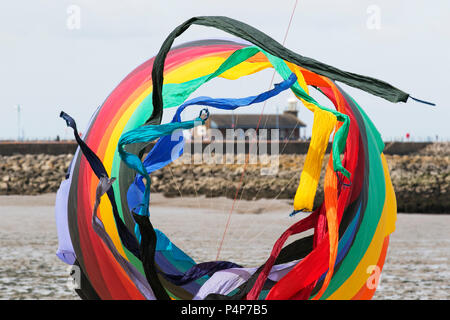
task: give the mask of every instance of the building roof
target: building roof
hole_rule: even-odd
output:
[[[256,128],[259,122],[260,114],[211,114],[209,118],[211,128],[224,129],[240,128],[245,129]],[[259,128],[264,129],[274,129],[278,128],[283,129],[292,129],[302,127],[306,127],[306,124],[301,121],[294,115],[284,113],[286,114],[263,114],[260,123]],[[233,121],[235,125],[232,125]]]

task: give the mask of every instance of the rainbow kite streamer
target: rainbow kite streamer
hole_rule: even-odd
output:
[[[92,299],[371,299],[377,286],[370,282],[372,274],[383,269],[390,235],[395,230],[396,212],[396,199],[383,153],[384,145],[376,128],[361,108],[335,81],[341,82],[394,102],[406,102],[409,95],[382,81],[343,71],[291,51],[253,27],[227,17],[194,17],[176,28],[164,42],[157,56],[140,65],[123,80],[95,112],[81,140],[74,120],[65,113],[60,114],[73,129],[79,145],[67,175],[57,194],[56,209],[59,242],[58,257],[65,262],[80,267],[82,285],[77,291],[82,298]],[[251,107],[253,103],[264,101],[286,90],[291,90],[314,115],[311,142],[294,200],[293,215],[300,211],[313,211],[310,215],[296,222],[283,233],[273,246],[271,254],[263,265],[248,269],[229,261],[216,261],[197,263],[167,238],[162,231],[152,228],[149,206],[150,174],[171,162],[183,153],[182,147],[174,154],[175,146],[184,143],[182,135],[175,142],[168,137],[177,130],[191,128],[204,123],[210,112],[205,108],[197,118],[190,121],[181,121],[181,112],[192,105],[229,110]],[[217,77],[234,80],[268,68],[273,68],[284,80],[269,91],[238,99],[215,99],[206,96],[185,101],[201,85]],[[206,40],[191,42],[172,48],[173,40],[193,24],[216,27],[246,41]],[[332,140],[331,156],[326,169],[324,187],[324,203],[313,209],[323,158],[331,136]],[[334,109],[323,107],[309,95],[309,90],[318,90],[332,102]],[[177,107],[177,112],[170,123],[161,124],[163,109]],[[312,229],[313,233],[284,246],[287,237]],[[146,158],[141,159],[146,143],[160,138]]]

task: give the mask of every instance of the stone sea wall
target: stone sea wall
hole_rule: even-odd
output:
[[[450,143],[433,143],[415,153],[406,155],[386,155],[391,177],[397,197],[398,212],[433,213],[450,213]],[[178,161],[152,174],[152,192],[157,192],[169,197],[186,196],[226,197],[231,198],[235,197],[243,169],[242,158],[235,158],[234,164],[188,164]],[[56,155],[40,154],[20,154],[9,156],[0,156],[0,194],[35,194],[56,192],[65,175],[73,155],[69,154]],[[292,199],[296,192],[305,155],[280,155],[276,173],[266,174],[268,170],[259,164],[248,164],[238,199],[254,200],[264,198]],[[327,155],[323,165],[321,179],[316,197],[316,205],[323,200],[323,175],[328,158]]]

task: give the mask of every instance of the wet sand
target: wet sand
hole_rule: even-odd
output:
[[[0,196],[0,214],[2,223],[0,225],[0,299],[78,299],[78,296],[67,287],[68,277],[68,267],[56,257],[57,240],[53,206],[55,193],[36,196]],[[398,214],[397,229],[392,236],[387,258],[381,277],[380,285],[375,295],[374,299],[450,299],[450,215],[416,214]],[[167,234],[175,244],[179,246],[199,262],[216,259],[220,244],[232,205],[232,200],[223,198],[165,198],[156,194],[152,195],[151,218],[154,226]],[[236,203],[220,252],[219,259],[232,261],[247,266],[254,266],[264,262],[267,258],[274,242],[287,227],[302,217],[288,217],[292,205],[286,200],[269,200],[247,201],[242,200]]]

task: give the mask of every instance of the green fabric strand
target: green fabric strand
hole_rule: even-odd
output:
[[[164,108],[174,107],[180,105],[196,90],[205,83],[247,60],[259,52],[262,52],[268,59],[276,71],[284,80],[288,79],[292,72],[283,60],[273,55],[258,47],[252,46],[237,50],[232,54],[219,66],[215,72],[183,83],[177,83],[165,84],[162,91],[163,93]],[[348,116],[333,109],[330,109],[321,105],[313,98],[305,92],[297,80],[291,88],[296,95],[324,110],[330,112],[336,116],[339,121],[343,122],[341,128],[337,131],[332,145],[333,159],[333,170],[340,172],[350,180],[350,173],[343,166],[340,156],[344,150],[348,133],[350,120]],[[153,94],[157,93],[153,90]]]
[[[245,61],[259,52],[259,48],[253,46],[251,47],[247,47],[237,50],[224,61],[215,72],[183,83],[174,83],[164,84],[163,89],[163,94],[164,108],[179,106],[196,90],[205,83],[219,76],[223,73]]]
[[[310,58],[302,56],[286,48],[276,41],[264,33],[245,23],[227,17],[219,16],[202,16],[191,18],[180,25],[171,32],[162,45],[155,59],[152,72],[153,90],[154,90],[153,99],[154,110],[149,120],[156,119],[161,121],[163,109],[163,99],[162,94],[164,63],[167,55],[175,39],[185,31],[193,24],[214,27],[246,40],[258,46],[273,55],[329,78],[363,90],[392,102],[406,102],[408,98],[409,94],[402,91],[383,81],[373,78],[343,71],[331,66]]]
[[[301,97],[305,100],[315,105],[321,109],[329,112],[333,114],[337,117],[337,120],[344,123],[336,133],[332,144],[333,162],[333,168],[335,172],[337,171],[341,173],[350,180],[350,173],[343,166],[340,156],[344,151],[348,134],[350,122],[350,118],[347,115],[332,109],[330,109],[319,104],[316,100],[306,93],[297,80],[291,88],[296,95]],[[275,69],[283,79],[287,79],[292,71],[289,68],[283,60],[268,53],[263,50],[261,50],[267,57]]]

